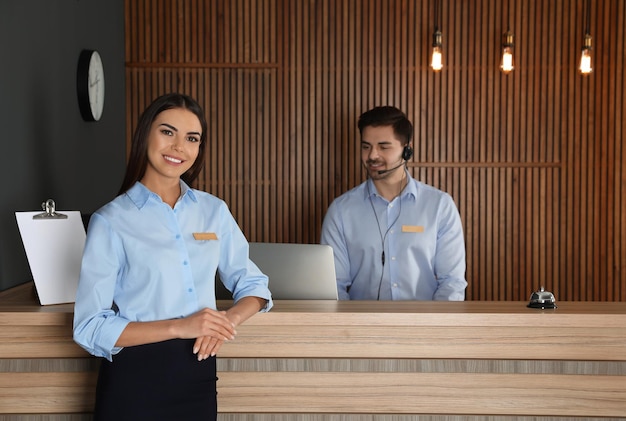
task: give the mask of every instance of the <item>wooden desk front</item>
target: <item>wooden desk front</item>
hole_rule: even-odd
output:
[[[238,414],[255,414],[273,419],[292,414],[327,414],[380,414],[381,419],[401,414],[481,415],[508,416],[607,417],[626,418],[626,303],[560,302],[557,310],[531,310],[522,302],[379,302],[279,301],[271,312],[257,315],[238,328],[237,339],[223,346],[218,361],[220,419],[237,419]],[[87,413],[92,410],[97,361],[72,342],[71,334],[73,305],[39,306],[33,300],[31,286],[25,285],[0,294],[0,413]]]

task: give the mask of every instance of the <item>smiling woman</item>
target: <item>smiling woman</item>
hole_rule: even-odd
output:
[[[181,180],[188,184],[192,184],[198,176],[204,164],[205,154],[207,125],[203,110],[197,102],[188,96],[176,94],[169,94],[157,98],[142,114],[133,136],[128,164],[123,182],[119,192],[121,194],[128,190],[134,183],[142,179],[146,172],[148,164],[148,142],[150,134],[153,129],[153,125],[162,112],[174,109],[185,110],[193,114],[197,120],[200,128],[198,145],[198,154],[192,166],[180,176]]]
[[[158,419],[215,420],[217,415],[216,390],[216,355],[225,341],[234,339],[237,326],[261,310],[268,311],[272,305],[267,278],[248,257],[248,243],[224,202],[216,197],[189,187],[202,169],[207,125],[202,108],[194,99],[181,94],[168,94],[156,99],[142,114],[135,132],[125,177],[118,196],[93,214],[89,223],[74,313],[74,340],[91,354],[104,358],[100,368],[96,392],[95,419]],[[235,304],[227,310],[217,310],[214,284],[218,270],[220,279],[233,295]]]
[[[176,201],[180,195],[179,181],[181,176],[190,170],[198,157],[203,132],[200,121],[193,112],[180,108],[174,108],[161,112],[152,124],[148,137],[148,147],[147,151],[148,161],[145,173],[141,179],[141,183],[160,196],[162,200],[173,208]]]

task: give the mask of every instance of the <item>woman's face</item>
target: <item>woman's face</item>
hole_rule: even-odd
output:
[[[201,137],[201,124],[195,114],[188,110],[181,108],[175,108],[166,110],[158,114],[151,126],[147,142],[147,148],[148,164],[143,178],[152,181],[171,179],[178,180],[193,164],[198,156]]]

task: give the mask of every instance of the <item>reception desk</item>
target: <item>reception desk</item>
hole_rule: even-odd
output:
[[[273,311],[255,316],[239,327],[237,339],[224,345],[218,359],[218,400],[221,420],[366,419],[370,420],[439,419],[462,416],[466,419],[533,417],[626,419],[626,303],[590,302],[558,302],[558,310],[527,309],[525,302],[386,302],[276,301]],[[67,414],[88,419],[93,406],[98,359],[89,356],[72,341],[72,304],[40,307],[35,300],[31,283],[0,293],[0,414],[43,414]],[[229,302],[219,302],[220,307],[227,307]]]

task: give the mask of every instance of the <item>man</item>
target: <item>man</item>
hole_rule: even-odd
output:
[[[358,126],[361,136],[361,160],[368,173],[368,180],[337,198],[329,207],[322,226],[321,243],[330,245],[334,251],[339,298],[347,300],[437,300],[463,301],[465,294],[465,251],[463,231],[459,213],[449,194],[413,179],[405,167],[413,152],[411,141],[414,128],[403,112],[394,107],[385,106],[371,109],[360,116]]]

